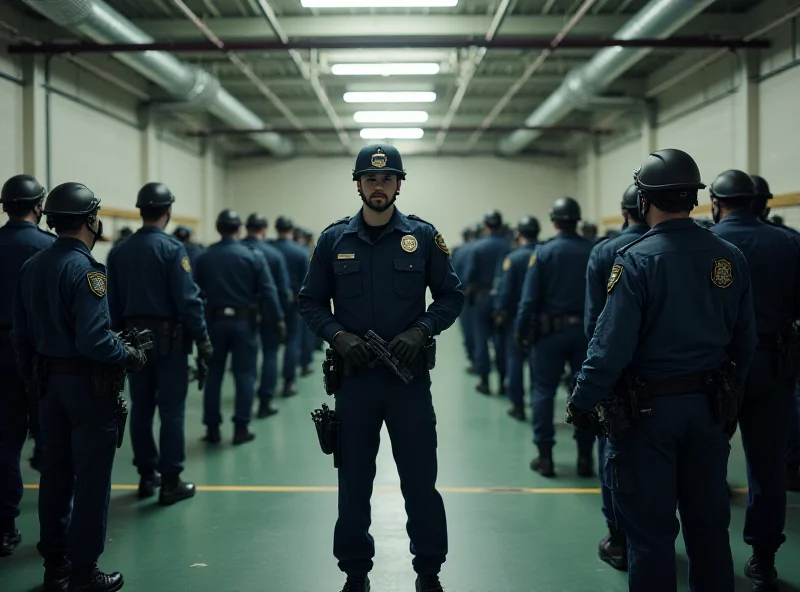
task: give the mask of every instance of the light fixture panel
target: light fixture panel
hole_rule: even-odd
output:
[[[301,5],[305,8],[451,8],[458,5],[458,0],[301,0]]]
[[[390,139],[421,139],[424,135],[424,130],[420,128],[365,128],[360,131],[360,137],[363,139],[379,140]]]
[[[428,119],[428,113],[425,111],[358,111],[353,115],[354,121],[361,123],[425,123]]]
[[[339,63],[332,65],[331,70],[332,74],[339,76],[391,76],[414,75],[434,75],[439,73],[440,67],[438,63],[412,63]]]
[[[370,92],[350,91],[343,94],[343,100],[348,103],[429,103],[436,101],[436,93],[425,91],[374,91]]]

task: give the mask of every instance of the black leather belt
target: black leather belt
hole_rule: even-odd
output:
[[[249,308],[220,307],[209,309],[209,317],[216,320],[221,319],[251,319],[255,311]]]
[[[695,374],[672,379],[649,382],[645,382],[645,392],[647,397],[657,397],[690,394],[710,393],[713,388],[713,383],[709,374]]]

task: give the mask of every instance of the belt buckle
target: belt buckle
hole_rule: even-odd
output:
[[[235,314],[235,309],[234,309],[230,307],[225,307],[223,310],[223,316],[230,317],[234,317],[236,313]]]

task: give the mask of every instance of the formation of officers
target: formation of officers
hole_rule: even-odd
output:
[[[335,397],[339,501],[333,551],[347,579],[341,592],[368,592],[375,551],[370,529],[370,501],[382,424],[387,426],[405,500],[417,592],[442,592],[438,574],[449,552],[445,508],[437,488],[437,434],[430,373],[436,362],[436,338],[460,318],[471,371],[480,377],[476,390],[489,396],[493,350],[500,392],[510,397],[510,416],[525,421],[523,365],[530,368],[533,441],[538,451],[530,469],[554,478],[554,398],[568,366],[567,422],[574,426],[578,475],[595,475],[594,441],[603,485],[602,510],[610,532],[598,546],[601,559],[627,573],[631,592],[673,592],[676,588],[674,544],[682,522],[692,591],[732,592],[734,571],[729,540],[730,507],[726,476],[731,437],[740,427],[750,486],[743,537],[754,550],[744,569],[756,592],[778,590],[774,556],[784,541],[787,489],[798,489],[797,415],[793,399],[800,363],[800,234],[767,221],[770,192],[765,180],[734,170],[722,172],[709,186],[714,224],[708,228],[689,217],[705,184],[693,157],[675,148],[655,152],[635,171],[633,184],[622,194],[622,231],[597,242],[592,224],[580,228],[581,210],[574,198],[558,199],[549,213],[556,237],[539,243],[540,223],[530,216],[521,220],[512,242],[499,212],[491,212],[452,254],[434,224],[395,207],[406,172],[396,147],[380,144],[361,149],[352,176],[362,205],[356,214],[332,222],[312,246],[300,244],[288,219],[276,220],[277,240],[266,242],[267,219],[254,213],[244,222],[230,209],[220,213],[216,224],[221,240],[204,249],[193,247],[185,227],[166,235],[175,197],[163,183],[145,184],[136,198],[143,225],[117,242],[103,266],[90,253],[103,234],[99,199],[84,185],[66,182],[46,194],[36,179],[21,174],[5,182],[0,200],[10,220],[0,231],[1,314],[0,361],[8,377],[2,394],[0,522],[3,555],[11,554],[22,538],[15,526],[21,497],[20,454],[29,427],[36,436],[40,474],[38,550],[44,559],[45,590],[112,591],[123,587],[122,574],[101,572],[97,563],[105,542],[112,463],[123,436],[127,410],[118,396],[127,375],[130,381],[130,433],[141,496],[168,505],[193,497],[196,487],[184,479],[184,409],[190,376],[204,384],[205,442],[221,442],[220,390],[230,352],[236,395],[232,419],[234,445],[253,440],[249,427],[257,394],[259,418],[276,414],[272,398],[292,396],[319,339],[332,345],[324,369],[326,390]],[[278,385],[277,350],[285,344],[281,389]],[[158,443],[152,433],[156,408],[162,420]],[[150,345],[134,338],[144,328],[153,335]],[[259,339],[264,359],[257,386]],[[37,227],[43,215],[55,236]]]
[[[255,439],[249,428],[257,393],[259,419],[277,414],[272,398],[295,395],[298,374],[307,375],[317,340],[300,320],[297,297],[311,258],[307,236],[300,232],[296,241],[292,221],[282,216],[275,223],[278,239],[266,242],[267,218],[255,212],[244,223],[232,209],[220,212],[216,226],[221,239],[205,249],[191,242],[191,231],[181,226],[170,236],[165,231],[176,198],[165,184],[149,183],[140,189],[136,202],[143,224],[136,232],[123,233],[109,253],[106,266],[93,258],[92,249],[103,236],[100,201],[86,185],[66,182],[47,193],[34,177],[18,174],[3,185],[0,201],[10,220],[0,230],[0,316],[0,362],[7,378],[0,396],[0,556],[10,556],[23,538],[15,524],[23,491],[19,459],[29,430],[37,442],[31,464],[40,472],[38,549],[44,560],[44,589],[50,591],[109,592],[123,588],[123,574],[102,572],[97,565],[105,543],[112,468],[116,449],[122,445],[128,413],[133,460],[140,476],[138,494],[143,500],[157,495],[160,505],[170,505],[194,496],[195,484],[182,479],[185,461],[185,405],[191,375],[203,387],[205,440],[212,445],[221,442],[221,386],[230,354],[236,392],[233,416],[233,443],[238,445]],[[284,344],[282,383],[278,389],[278,344]],[[127,377],[129,381],[130,411],[120,395]],[[38,228],[43,215],[55,235]],[[156,410],[161,421],[157,440],[153,431]],[[149,330],[150,340],[134,338],[141,330]],[[259,383],[259,340],[264,358]],[[198,365],[189,363],[194,351]],[[248,236],[240,239],[242,225]]]

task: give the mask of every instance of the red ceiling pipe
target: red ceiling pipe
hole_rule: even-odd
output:
[[[336,129],[329,127],[309,128],[303,130],[299,130],[295,128],[276,128],[245,130],[230,128],[199,131],[187,131],[185,136],[200,137],[226,135],[231,136],[256,134],[270,131],[281,134],[289,135],[309,132],[313,134],[336,133]],[[611,134],[612,130],[607,129],[577,126],[548,126],[537,128],[526,128],[521,129],[535,129],[558,133],[580,133],[596,135]],[[361,129],[377,127],[409,127],[423,129],[426,134],[437,133],[441,128],[421,126],[393,124],[364,124],[357,127],[344,128],[346,132],[359,133]],[[522,128],[518,125],[511,126],[493,126],[484,131],[488,132],[497,132],[508,133]],[[452,126],[448,128],[448,132],[455,132],[470,133],[475,131],[478,126]]]
[[[490,49],[511,49],[516,50],[552,48],[553,40],[548,38],[507,38],[488,41],[484,38],[424,37],[395,38],[355,37],[340,38],[293,39],[287,44],[279,40],[235,41],[225,42],[223,49],[208,41],[186,41],[174,42],[164,41],[142,44],[53,43],[9,45],[8,52],[14,54],[29,54],[124,53],[148,51],[195,52],[246,51],[276,51],[320,49],[385,49],[408,48],[437,49],[483,47]],[[699,37],[673,37],[666,39],[644,39],[618,40],[611,38],[566,38],[558,43],[557,50],[570,49],[602,48],[611,46],[674,49],[726,48],[730,49],[767,48],[771,46],[771,41],[763,39],[746,40]]]

